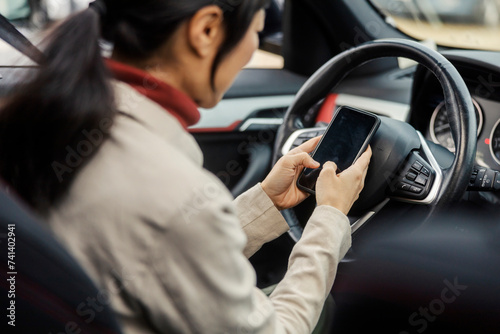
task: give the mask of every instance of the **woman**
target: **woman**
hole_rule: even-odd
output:
[[[198,106],[208,108],[216,105],[256,48],[263,23],[265,0],[193,0],[189,1],[159,0],[128,1],[98,0],[91,8],[72,17],[54,30],[45,52],[46,60],[35,78],[7,102],[0,114],[0,168],[2,175],[25,200],[46,218],[52,230],[102,288],[103,295],[76,312],[86,321],[92,321],[88,308],[97,310],[100,303],[110,302],[126,333],[307,333],[312,331],[334,280],[337,265],[350,246],[350,225],[345,215],[361,191],[371,152],[365,153],[353,167],[336,176],[334,163],[325,164],[317,185],[317,207],[309,220],[302,238],[293,249],[287,274],[269,298],[255,287],[255,274],[247,259],[265,243],[284,233],[289,228],[278,211],[296,205],[307,197],[294,184],[302,167],[320,167],[308,154],[318,142],[317,138],[306,143],[281,159],[266,179],[234,201],[218,179],[202,168],[202,152],[185,128],[199,120]],[[101,36],[114,43],[112,58],[106,62],[101,58],[98,42]]]

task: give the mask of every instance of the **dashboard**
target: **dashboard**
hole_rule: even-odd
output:
[[[335,90],[335,100],[334,104],[338,107],[344,105],[370,111],[380,115],[408,122],[428,140],[447,148],[451,152],[456,151],[447,115],[447,111],[441,86],[437,79],[427,70],[420,66],[406,69],[399,69],[381,73],[365,75],[347,79]],[[500,53],[484,51],[454,50],[441,52],[457,69],[463,78],[471,94],[476,113],[477,131],[478,139],[475,165],[495,170],[500,170]],[[321,117],[321,113],[316,119],[316,127],[321,120],[325,126],[332,114]],[[333,107],[326,108],[333,112]],[[324,105],[328,105],[328,97]]]
[[[454,65],[460,73],[469,89],[475,109],[478,140],[477,144],[476,165],[500,171],[500,55],[493,52],[461,51],[443,53]],[[447,115],[447,109],[444,101],[442,89],[435,77],[431,75],[425,69],[419,68],[415,74],[410,123],[424,134],[427,139],[446,148],[452,152],[456,150]]]

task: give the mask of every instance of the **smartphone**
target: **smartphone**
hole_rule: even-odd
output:
[[[322,169],[323,164],[329,161],[335,162],[338,167],[337,174],[348,168],[365,152],[373,136],[376,132],[380,124],[380,119],[374,114],[349,107],[340,107],[333,118],[316,148],[311,155],[321,166],[316,169],[305,168],[302,172],[297,181],[298,188],[315,195],[315,187],[317,179]]]

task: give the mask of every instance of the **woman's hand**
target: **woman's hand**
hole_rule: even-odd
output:
[[[354,165],[340,173],[336,174],[337,167],[335,163],[331,162],[325,163],[319,176],[316,185],[316,198],[318,205],[329,205],[338,209],[342,212],[347,215],[355,201],[359,198],[359,195],[363,188],[372,153],[370,146],[365,153],[358,159]]]
[[[310,195],[302,191],[297,188],[296,183],[299,176],[304,167],[313,168],[317,168],[321,165],[313,159],[309,154],[317,145],[321,137],[317,137],[310,140],[298,147],[292,150],[278,161],[261,185],[263,189],[279,210],[287,209],[298,205]]]

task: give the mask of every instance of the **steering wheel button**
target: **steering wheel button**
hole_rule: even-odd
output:
[[[417,178],[417,174],[413,173],[414,172],[409,172],[406,176],[407,179],[411,181],[413,181]]]
[[[422,188],[414,186],[411,186],[410,190],[412,193],[416,193],[417,194],[421,192],[422,190]]]
[[[426,176],[429,176],[430,175],[430,171],[426,168],[424,166],[421,170],[421,173]]]
[[[303,143],[304,139],[300,138],[299,138],[295,140],[292,145],[295,147],[299,146]]]
[[[427,183],[428,179],[423,175],[420,175],[416,178],[415,183],[416,183],[420,185],[425,186]]]
[[[400,182],[397,187],[400,190],[406,191],[410,191],[411,187],[412,186],[406,183]]]
[[[423,166],[419,161],[415,161],[412,165],[411,167],[416,170],[418,171],[422,171],[420,170],[424,167]]]
[[[307,134],[306,132],[306,137],[309,139],[313,138],[318,136],[318,132],[308,132]]]

